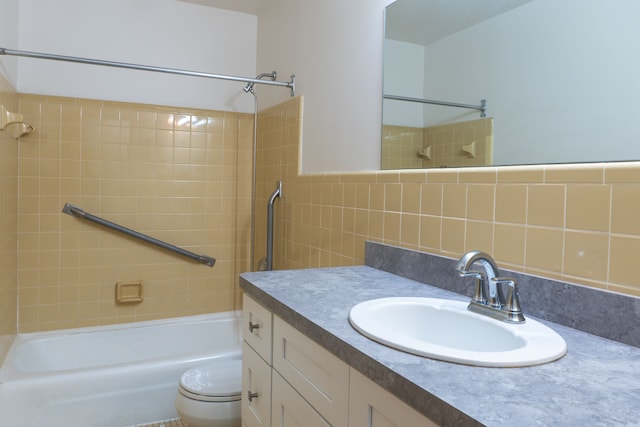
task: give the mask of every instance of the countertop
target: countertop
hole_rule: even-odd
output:
[[[434,360],[405,353],[374,342],[355,331],[347,319],[352,305],[371,299],[392,296],[420,296],[468,301],[468,297],[366,266],[344,267],[245,273],[241,275],[240,287],[254,299],[379,385],[441,425],[462,426],[482,425],[493,426],[515,425],[520,426],[640,426],[640,348],[599,337],[561,325],[538,319],[558,332],[567,342],[568,352],[562,359],[548,364],[521,368],[481,368]]]

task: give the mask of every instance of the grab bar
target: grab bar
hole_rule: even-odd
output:
[[[149,243],[179,254],[192,259],[213,268],[216,261],[214,258],[204,255],[199,255],[136,231],[104,219],[86,212],[82,208],[65,202],[62,212],[67,214],[85,219],[97,223],[106,227]]]
[[[282,196],[282,181],[278,181],[276,191],[275,189],[270,198],[268,203],[267,216],[267,244],[266,267],[266,271],[270,271],[273,270],[273,221],[274,223],[273,215],[273,211],[274,207],[275,199]]]

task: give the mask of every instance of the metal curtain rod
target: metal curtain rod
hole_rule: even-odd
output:
[[[457,103],[442,101],[426,99],[408,97],[392,95],[384,95],[383,97],[386,99],[414,102],[446,106],[479,110],[481,113],[481,117],[486,117],[486,99],[482,99],[479,106],[474,105]]]
[[[58,55],[8,49],[0,47],[0,55],[18,56],[32,58],[53,60],[86,64],[107,66],[119,68],[131,69],[165,73],[207,78],[227,80],[242,82],[246,83],[261,84],[286,87],[290,88],[291,92],[291,96],[295,96],[295,75],[291,75],[291,82],[282,82],[235,76],[216,74],[184,70],[119,62]]]
[[[66,203],[63,208],[62,212],[70,215],[79,217],[99,224],[111,229],[136,238],[192,259],[213,268],[216,261],[214,258],[204,255],[199,255],[157,239],[117,224],[88,213],[79,207],[68,203]]]

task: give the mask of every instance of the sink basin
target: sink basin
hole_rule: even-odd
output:
[[[511,324],[466,310],[468,303],[453,300],[412,297],[392,297],[370,300],[356,305],[350,310],[349,320],[356,330],[370,339],[402,351],[439,360],[477,366],[496,367],[518,367],[542,364],[561,358],[567,351],[566,342],[559,334],[541,323],[528,318],[525,323]]]

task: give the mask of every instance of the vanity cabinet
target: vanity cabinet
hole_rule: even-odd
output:
[[[371,381],[277,316],[245,294],[243,302],[243,337],[242,424],[247,427],[270,426],[313,427],[401,427],[436,426],[432,422]]]
[[[242,427],[269,427],[271,423],[271,397],[272,387],[271,376],[272,336],[273,316],[269,311],[245,295],[243,299],[242,332],[243,339],[242,360],[241,409]]]
[[[349,426],[358,427],[438,427],[436,424],[367,378],[355,369],[351,368],[350,375],[349,420]]]

